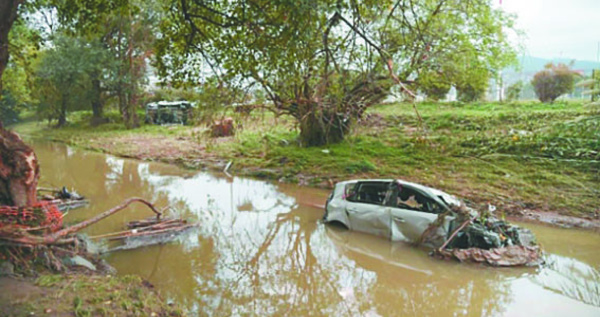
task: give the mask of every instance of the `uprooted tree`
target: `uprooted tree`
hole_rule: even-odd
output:
[[[0,122],[0,205],[16,206],[20,207],[33,205],[37,200],[36,195],[37,185],[39,177],[39,168],[36,156],[33,150],[23,142],[21,138],[15,133],[4,129]]]
[[[370,106],[379,102],[387,96],[394,82],[405,82],[423,70],[438,67],[453,56],[459,55],[467,58],[467,62],[480,61],[488,69],[502,68],[514,55],[504,36],[505,28],[511,26],[511,18],[492,8],[489,1],[473,0],[437,0],[415,1],[398,0],[370,1],[323,0],[295,1],[285,0],[263,1],[207,1],[174,0],[170,2],[172,16],[162,23],[162,38],[157,48],[159,74],[168,81],[196,82],[209,69],[218,74],[237,79],[242,83],[257,84],[266,92],[274,111],[291,115],[295,118],[300,130],[300,142],[307,146],[340,142],[348,132],[353,122]]]

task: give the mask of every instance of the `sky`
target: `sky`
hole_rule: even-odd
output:
[[[517,14],[517,27],[525,32],[523,43],[525,47],[524,54],[548,59],[559,58],[594,61],[599,61],[598,54],[600,38],[600,0],[493,0],[495,6],[499,7],[508,12]]]

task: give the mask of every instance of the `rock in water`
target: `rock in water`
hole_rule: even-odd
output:
[[[96,268],[94,264],[82,257],[77,255],[71,258],[70,259],[70,264],[72,265],[76,265],[85,267],[93,271],[96,271]]]

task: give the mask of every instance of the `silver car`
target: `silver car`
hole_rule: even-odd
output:
[[[437,254],[447,258],[455,258],[462,261],[486,262],[491,265],[502,266],[536,265],[542,263],[541,252],[530,230],[516,226],[495,217],[488,211],[480,213],[466,206],[455,197],[441,191],[421,185],[400,180],[384,179],[374,180],[355,180],[337,183],[327,202],[325,208],[324,222],[340,224],[349,229],[382,236],[394,241],[399,240],[414,242],[436,248]]]
[[[387,179],[371,179],[369,180],[354,180],[337,183],[325,206],[324,221],[331,223],[336,222],[349,229],[386,237],[394,241],[401,240],[415,242],[419,240],[425,230],[437,219],[439,214],[449,210],[451,205],[460,205],[460,201],[455,197],[441,191],[421,185],[400,180]],[[454,216],[448,216],[438,230],[438,235],[445,238],[453,227]]]

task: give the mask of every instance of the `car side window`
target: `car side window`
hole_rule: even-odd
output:
[[[354,184],[348,184],[346,188],[346,199],[352,202],[356,202],[379,205],[382,205],[385,199],[388,189],[389,183],[385,182],[362,182]]]
[[[398,189],[394,189],[394,193],[390,195],[392,201],[388,202],[389,207],[390,206],[403,209],[432,213],[438,214],[443,212],[443,208],[436,202],[430,198],[425,196],[419,192],[409,187],[398,185]]]

